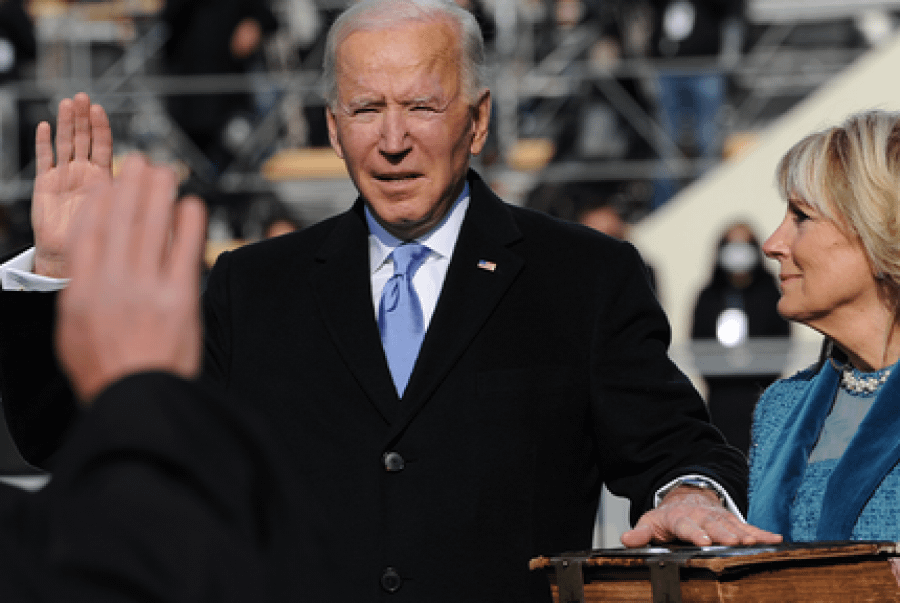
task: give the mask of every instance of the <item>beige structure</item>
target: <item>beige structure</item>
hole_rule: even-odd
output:
[[[900,57],[900,35],[881,47],[868,53],[845,71],[761,132],[755,146],[744,155],[721,165],[635,227],[631,233],[631,238],[655,269],[661,298],[673,326],[673,353],[683,370],[694,376],[685,347],[689,337],[692,310],[697,295],[709,276],[718,236],[728,224],[738,218],[749,220],[762,240],[775,229],[783,218],[785,205],[777,193],[774,176],[776,164],[786,150],[806,134],[838,122],[850,113],[873,108],[900,110],[900,79],[896,75]],[[796,349],[786,370],[791,371],[806,365],[815,357],[820,336],[810,329],[795,326]],[[772,262],[772,269],[777,273],[777,263]]]

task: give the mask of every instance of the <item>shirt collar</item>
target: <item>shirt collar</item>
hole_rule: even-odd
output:
[[[469,185],[466,181],[463,190],[447,214],[435,228],[414,240],[429,247],[435,253],[447,258],[451,258],[470,200]],[[369,243],[370,272],[374,273],[381,267],[395,248],[404,243],[386,231],[375,219],[367,205],[365,205],[365,215],[370,234]]]

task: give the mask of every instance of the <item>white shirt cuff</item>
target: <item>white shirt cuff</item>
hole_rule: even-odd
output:
[[[705,475],[695,474],[691,474],[678,477],[672,480],[659,489],[654,496],[654,507],[658,507],[662,499],[662,493],[665,492],[682,479],[687,478],[698,478],[707,482],[718,492],[725,502],[725,507],[743,522],[747,522],[726,490],[714,480]]]
[[[49,292],[61,290],[67,285],[70,279],[46,277],[34,273],[34,247],[16,256],[0,266],[0,284],[5,291],[32,291]]]

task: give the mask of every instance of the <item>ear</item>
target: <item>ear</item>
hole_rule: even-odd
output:
[[[326,119],[329,136],[330,145],[338,156],[339,158],[344,159],[344,157],[337,126],[336,119],[330,107],[325,107],[326,115]]]
[[[491,112],[491,97],[489,89],[485,89],[478,100],[472,108],[472,116],[473,120],[472,125],[473,136],[470,146],[470,153],[474,156],[478,155],[483,149],[487,139]]]

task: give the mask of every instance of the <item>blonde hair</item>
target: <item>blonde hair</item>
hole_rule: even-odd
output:
[[[894,291],[900,290],[900,112],[873,110],[852,115],[841,124],[809,135],[792,147],[780,161],[777,170],[778,186],[784,199],[798,197],[836,224],[849,236],[858,236],[878,278],[888,282]]]

